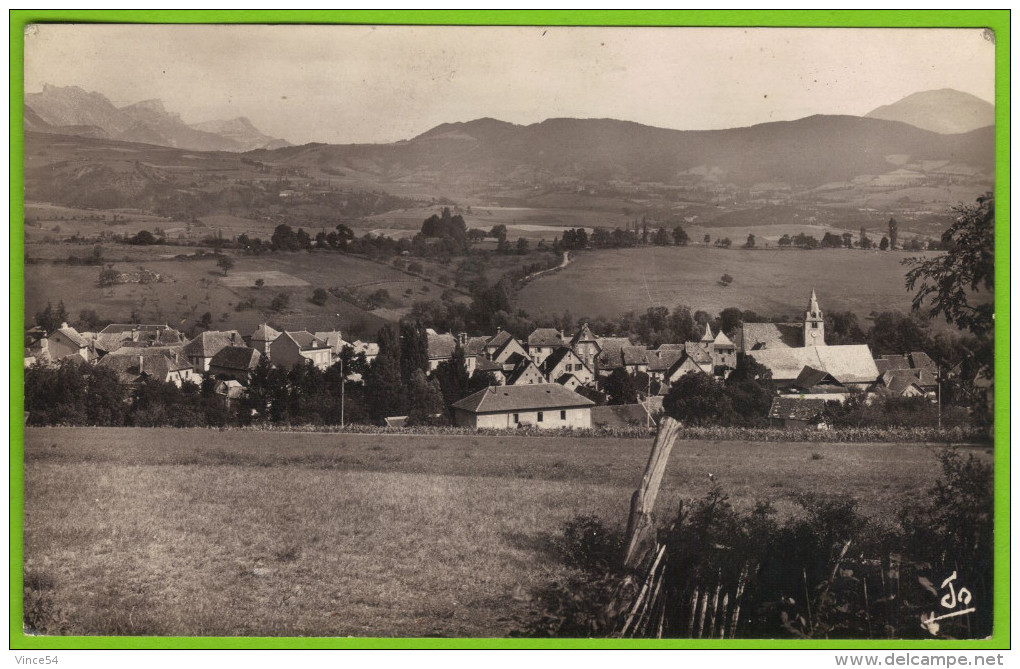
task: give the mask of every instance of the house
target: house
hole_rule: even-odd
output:
[[[529,425],[544,429],[571,428],[587,428],[591,426],[591,409],[595,403],[557,384],[546,383],[537,385],[495,386],[482,390],[452,404],[456,426],[498,429]]]
[[[503,342],[500,347],[488,356],[490,360],[503,366],[504,371],[511,371],[515,367],[520,358],[529,358],[528,353],[524,347],[517,339],[511,336],[502,340]],[[489,349],[488,343],[485,350]]]
[[[497,351],[501,349],[511,340],[517,341],[509,332],[505,331],[500,328],[497,332],[497,334],[492,337],[485,343],[483,351],[486,357],[493,360]],[[521,345],[521,351],[526,352]]]
[[[647,372],[648,368],[647,350],[645,346],[635,346],[625,346],[621,348],[622,365],[625,370],[632,375],[640,372]]]
[[[182,356],[175,356],[162,351],[154,353],[143,347],[138,347],[138,353],[134,355],[124,354],[106,356],[97,364],[109,368],[117,372],[122,382],[128,385],[136,385],[148,378],[182,387],[185,383],[194,382],[198,380],[190,363]]]
[[[895,397],[926,397],[933,400],[937,397],[937,391],[938,385],[936,377],[926,369],[892,369],[883,373],[880,378],[880,388],[885,394]]]
[[[545,360],[541,367],[541,371],[550,382],[555,382],[566,385],[560,378],[568,375],[573,376],[580,385],[588,385],[594,383],[595,377],[593,372],[572,348],[562,347],[557,349],[549,356]]]
[[[331,349],[325,342],[306,331],[285,331],[275,338],[269,346],[269,359],[274,365],[287,369],[300,364],[311,364],[323,371],[329,368],[331,364]]]
[[[702,373],[709,374],[705,367],[710,365],[710,361],[705,363],[699,362],[699,359],[690,355],[685,351],[681,357],[665,373],[663,381],[667,384],[672,384],[686,374],[693,373]],[[707,354],[703,351],[698,351],[699,358],[707,359]]]
[[[351,344],[344,341],[340,332],[336,330],[328,331],[315,332],[314,336],[322,341],[324,341],[331,351],[331,364],[335,363],[340,359],[343,349]]]
[[[270,356],[270,345],[279,337],[281,333],[264,323],[258,326],[249,339],[249,343],[250,347],[260,352],[260,354]]]
[[[770,426],[785,429],[798,429],[813,428],[821,430],[827,428],[824,419],[825,401],[821,399],[805,399],[788,396],[774,397],[768,416]]]
[[[495,385],[500,385],[505,384],[506,379],[503,366],[495,362],[490,360],[483,355],[477,355],[470,359],[472,362],[471,368],[474,370],[468,374],[472,375],[479,373],[487,373],[492,376],[492,380]]]
[[[110,324],[98,333],[96,339],[97,346],[106,352],[113,352],[121,346],[127,344],[133,344],[137,346],[179,346],[185,343],[183,335],[177,330],[166,325],[140,324]]]
[[[184,346],[182,352],[191,364],[196,372],[201,373],[209,371],[210,362],[217,352],[228,346],[243,346],[244,342],[239,332],[232,330],[230,331],[210,331],[202,332]]]
[[[251,375],[263,356],[257,349],[241,346],[229,346],[223,348],[215,354],[211,360],[208,372],[213,378],[224,379],[233,379],[245,385],[249,383]]]
[[[576,392],[578,388],[582,387],[584,385],[573,373],[566,373],[556,377],[550,378],[550,381],[558,384],[568,389]]]
[[[53,362],[59,361],[69,357],[76,356],[85,361],[91,361],[88,343],[77,330],[66,323],[62,323],[60,327],[43,340],[46,342],[45,348],[49,360]]]
[[[432,372],[436,370],[441,363],[451,360],[458,343],[458,339],[451,333],[439,334],[430,329],[426,332],[427,342],[428,372]]]
[[[538,366],[533,360],[527,357],[518,357],[514,367],[509,373],[505,375],[506,380],[505,385],[510,386],[543,384],[547,383],[547,379]]]
[[[703,372],[710,375],[714,374],[714,362],[707,342],[685,342],[684,347],[684,351],[687,357]]]
[[[587,323],[583,323],[579,330],[571,339],[569,345],[574,352],[593,373],[596,368],[598,357],[602,350],[597,338],[592,333]]]
[[[566,345],[561,332],[552,328],[537,328],[529,335],[527,345],[527,352],[536,365],[541,366],[547,357],[548,357],[557,349]]]
[[[647,366],[647,372],[651,378],[661,383],[666,381],[670,371],[673,367],[678,365],[686,355],[682,347],[666,345],[660,345],[657,349],[646,352]]]
[[[715,370],[731,370],[736,368],[736,346],[721,330],[713,340],[712,347],[712,360]]]
[[[897,370],[917,369],[926,371],[933,376],[938,376],[938,371],[936,363],[924,352],[913,352],[903,355],[883,355],[876,358],[875,363],[881,375],[888,371]]]
[[[623,361],[622,348],[631,346],[630,338],[622,337],[601,337],[596,340],[599,347],[600,351],[596,360],[596,368],[592,370],[599,376],[608,376],[617,369],[623,367]]]

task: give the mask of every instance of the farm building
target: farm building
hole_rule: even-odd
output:
[[[802,372],[807,368],[824,372],[835,381],[849,389],[868,391],[872,389],[879,376],[868,345],[844,345],[842,346],[815,346],[800,348],[787,348],[765,349],[751,351],[748,355],[771,371],[773,380],[780,386],[791,386],[796,383]]]
[[[544,384],[513,386],[493,386],[462,399],[452,405],[456,425],[465,427],[498,429],[529,425],[545,429],[572,428],[591,428],[591,410],[595,403],[558,384]]]
[[[824,419],[825,401],[821,399],[806,399],[790,396],[774,397],[768,416],[770,426],[785,429],[802,429],[806,428],[827,429]]]
[[[45,347],[50,361],[58,361],[76,355],[86,362],[91,360],[88,343],[76,329],[63,322],[60,327],[42,341],[46,342]]]
[[[275,365],[288,369],[299,364],[311,364],[321,370],[327,370],[331,364],[331,350],[328,344],[306,331],[288,331],[283,333],[272,342],[269,347],[270,352],[269,359]]]

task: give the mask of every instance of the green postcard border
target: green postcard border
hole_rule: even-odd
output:
[[[10,649],[395,649],[740,649],[971,650],[1010,648],[1010,571],[1009,332],[1010,22],[1010,10],[552,10],[305,10],[297,11],[275,10],[10,10],[10,329]],[[353,24],[679,26],[859,27],[892,27],[991,28],[995,34],[996,82],[995,105],[996,168],[995,363],[996,396],[995,429],[995,577],[994,634],[989,639],[965,641],[683,640],[316,638],[229,637],[27,637],[22,630],[23,451],[24,249],[23,210],[23,96],[24,28],[32,22]]]

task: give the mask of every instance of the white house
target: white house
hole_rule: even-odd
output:
[[[529,425],[545,429],[572,428],[587,428],[591,426],[591,409],[595,403],[558,384],[546,384],[508,386],[492,386],[460,400],[452,405],[456,425],[465,427],[498,429]]]

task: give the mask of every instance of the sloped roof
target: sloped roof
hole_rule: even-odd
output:
[[[485,346],[494,348],[497,350],[505,346],[508,341],[514,339],[513,335],[507,331],[502,330],[488,340]]]
[[[314,332],[314,336],[327,344],[334,353],[339,354],[344,347],[348,345],[346,341],[344,341],[340,332],[335,330],[333,331]]]
[[[559,331],[553,328],[537,328],[528,336],[528,346],[563,346],[564,342]]]
[[[819,418],[824,411],[825,403],[823,399],[804,399],[796,397],[781,396],[773,398],[768,417],[776,419],[785,419],[809,421]]]
[[[686,342],[684,350],[687,356],[693,360],[696,364],[712,364],[712,359],[711,354],[706,348],[702,346],[700,342]]]
[[[76,329],[65,324],[65,325],[56,330],[63,335],[74,344],[80,348],[87,346],[87,342]]]
[[[771,370],[774,381],[789,381],[797,379],[803,369],[807,366],[826,372],[841,383],[868,383],[876,381],[880,377],[868,345],[844,345],[842,346],[816,346],[797,348],[779,348],[754,350],[747,353],[757,361]]]
[[[544,381],[545,378],[538,366],[529,358],[522,358],[515,366],[506,379],[506,385],[515,385],[529,370],[533,370],[532,373],[540,378]]]
[[[625,337],[602,337],[595,340],[600,347],[601,351],[598,357],[600,367],[604,369],[613,369],[622,365],[622,348],[631,345],[629,338]]]
[[[665,349],[660,348],[653,351],[646,351],[646,358],[648,362],[648,370],[651,372],[663,372],[670,369],[679,360],[684,357],[685,353],[683,349]]]
[[[572,349],[565,347],[558,348],[544,360],[540,370],[546,374],[550,373],[564,358],[571,356],[579,363],[584,364],[580,358]]]
[[[805,389],[809,389],[821,383],[826,381],[838,383],[832,376],[825,371],[813,368],[809,366],[805,366],[797,378],[795,382],[797,386]]]
[[[351,346],[356,354],[363,352],[367,357],[376,356],[379,352],[379,347],[378,343],[370,342],[362,342],[358,340]]]
[[[405,414],[404,416],[392,416],[383,418],[386,427],[397,428],[402,428],[406,426],[408,418]]]
[[[242,346],[229,346],[223,348],[214,355],[210,363],[211,366],[226,369],[249,371],[257,365],[261,357],[261,353],[258,350]]]
[[[163,381],[172,372],[190,370],[191,366],[185,362],[178,362],[165,355],[147,355],[140,358],[136,356],[105,356],[98,364],[113,369],[123,375],[137,377],[143,374]]]
[[[736,345],[720,330],[714,340],[714,344],[717,348],[721,347],[726,348],[732,348]]]
[[[659,351],[669,351],[671,350],[682,351],[685,349],[685,345],[682,343],[662,343],[654,350]]]
[[[233,379],[217,381],[214,387],[214,392],[229,398],[238,398],[243,396],[245,391],[244,387],[237,381]]]
[[[705,342],[713,342],[715,338],[713,337],[709,323],[706,323],[705,328],[705,332],[702,336],[700,341]]]
[[[172,330],[167,324],[160,325],[152,324],[109,324],[100,331],[101,334],[126,333],[130,333],[134,331],[147,332],[153,333],[164,330]]]
[[[576,334],[570,339],[570,345],[574,346],[581,342],[594,342],[598,347],[598,340],[591,331],[587,323],[583,323]]]
[[[176,360],[181,357],[183,347],[179,345],[169,346],[149,346],[142,342],[124,342],[123,345],[115,350],[109,352],[107,357],[121,357],[154,356],[165,355]]]
[[[492,352],[493,359],[501,357],[509,348],[514,347],[518,348],[520,352],[525,352],[524,348],[514,337],[510,336],[502,341],[502,344]],[[522,355],[518,351],[510,355],[511,359],[515,355]]]
[[[234,345],[241,345],[243,341],[239,333],[235,330],[229,331],[210,331],[202,332],[186,344],[182,351],[185,356],[192,357],[211,357],[224,347]]]
[[[491,413],[595,406],[594,402],[556,383],[539,384],[518,386],[492,386],[471,395],[454,403],[452,407],[475,413]]]
[[[447,360],[451,358],[457,346],[457,341],[455,336],[450,333],[443,334],[427,333],[427,344],[428,358],[431,360]]]
[[[688,355],[682,355],[666,372],[671,376],[678,371],[686,367],[686,368],[698,373],[704,373],[698,362]]]
[[[884,372],[881,378],[882,382],[889,391],[896,395],[900,395],[911,385],[916,385],[922,392],[934,388],[937,384],[936,378],[929,371],[922,369],[895,369]]]
[[[912,352],[909,356],[911,361],[912,367],[916,369],[923,369],[934,375],[938,373],[936,364],[928,354],[921,352]]]
[[[572,373],[567,372],[560,375],[555,381],[558,384],[562,385],[566,385],[572,377],[580,386],[580,380]]]
[[[301,350],[320,350],[329,347],[323,340],[319,339],[307,331],[287,331],[282,334],[290,337],[298,345]]]
[[[739,332],[740,343],[739,348],[744,353],[755,350],[774,348],[801,347],[803,343],[803,324],[779,323],[743,323]]]
[[[648,364],[647,353],[647,348],[644,346],[626,346],[621,349],[622,361],[625,366],[640,365]]]
[[[256,342],[272,342],[282,334],[282,333],[263,323],[258,326],[251,336],[251,341]]]
[[[469,357],[477,355],[483,352],[486,345],[490,338],[483,336],[478,336],[474,337],[468,337],[464,346],[465,357]]]

